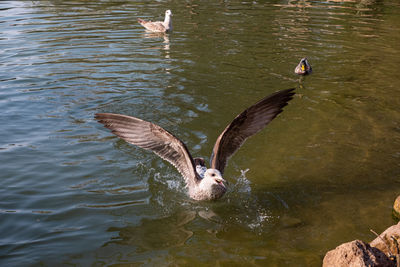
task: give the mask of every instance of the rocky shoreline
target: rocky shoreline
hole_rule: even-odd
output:
[[[327,252],[323,260],[323,267],[338,266],[345,267],[343,266],[372,267],[374,266],[379,267],[400,267],[400,254],[399,250],[400,244],[400,221],[399,223],[388,228],[369,243],[360,240],[356,240],[349,242],[343,244],[330,251]],[[400,196],[398,196],[394,203],[393,210],[393,215],[398,219],[400,219]]]

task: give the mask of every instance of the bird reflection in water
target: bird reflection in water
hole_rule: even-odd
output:
[[[141,251],[141,252],[183,245],[189,238],[193,236],[193,232],[185,229],[185,225],[189,223],[195,219],[196,215],[196,211],[182,211],[170,216],[156,219],[144,218],[138,226],[115,227],[111,227],[107,230],[110,232],[118,232],[118,237],[112,238],[114,239],[108,242],[103,246],[111,244],[137,246],[137,250]]]
[[[147,39],[163,39],[163,43],[162,41],[163,46],[161,47],[156,47],[154,48],[159,48],[167,52],[165,56],[165,58],[169,59],[170,58],[169,54],[170,46],[170,39],[168,35],[169,34],[161,33],[149,32],[145,32],[144,34],[143,32],[143,37]]]

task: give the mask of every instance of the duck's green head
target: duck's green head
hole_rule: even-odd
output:
[[[311,73],[312,71],[312,70],[311,66],[308,61],[307,58],[302,58],[298,65],[297,65],[295,69],[295,73],[299,75],[306,75]]]

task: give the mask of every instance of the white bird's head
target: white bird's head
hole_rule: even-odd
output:
[[[166,16],[172,16],[172,14],[171,10],[166,10],[165,15]]]
[[[221,197],[226,191],[226,185],[223,183],[226,183],[221,174],[217,169],[207,169],[207,170],[204,174],[204,178],[200,181],[200,186],[203,190],[209,194],[209,199],[217,199]]]

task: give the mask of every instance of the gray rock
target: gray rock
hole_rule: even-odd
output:
[[[328,252],[325,256],[323,260],[323,267],[329,267],[333,266],[342,267],[346,266],[357,267],[379,267],[391,267],[395,265],[383,252],[376,248],[369,245],[369,244],[359,240],[356,240],[343,244]]]

